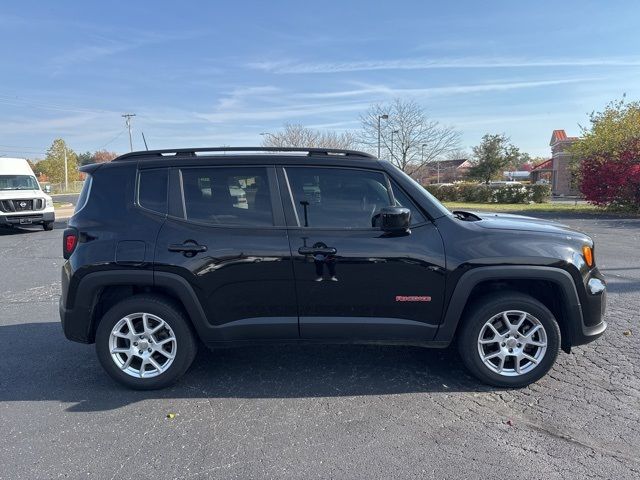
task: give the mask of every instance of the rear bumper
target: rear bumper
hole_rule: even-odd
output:
[[[89,328],[90,325],[88,321],[90,317],[90,311],[82,307],[69,309],[65,307],[64,301],[64,297],[60,295],[59,302],[59,312],[63,331],[66,338],[73,341],[83,343],[92,343],[93,341],[90,335]]]
[[[19,225],[42,224],[46,222],[51,222],[55,221],[55,213],[52,211],[48,212],[26,212],[18,214],[14,214],[8,215],[4,214],[0,214],[0,225]]]

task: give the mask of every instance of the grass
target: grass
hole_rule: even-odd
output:
[[[589,204],[559,203],[510,204],[484,203],[442,202],[449,210],[464,210],[494,212],[519,213],[558,213],[581,214],[609,214],[613,213],[601,208]]]

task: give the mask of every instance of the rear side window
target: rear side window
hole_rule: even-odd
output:
[[[90,193],[92,182],[92,175],[87,175],[81,191],[75,208],[74,213],[77,213],[85,207],[88,201]]]
[[[167,169],[155,169],[153,170],[146,170],[140,171],[139,178],[138,202],[141,207],[163,214],[167,213],[167,192],[168,174]]]
[[[217,225],[258,226],[273,226],[271,196],[266,167],[205,167],[203,168],[186,168],[181,170],[181,175],[185,212],[187,220]]]

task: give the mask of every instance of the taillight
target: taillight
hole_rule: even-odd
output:
[[[63,258],[68,259],[76,248],[78,241],[78,232],[73,228],[69,228],[64,231],[63,236]]]

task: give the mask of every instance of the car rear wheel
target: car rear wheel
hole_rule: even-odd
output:
[[[110,309],[101,320],[96,333],[96,351],[101,364],[110,376],[120,383],[130,388],[144,390],[163,388],[171,384],[184,374],[191,364],[197,351],[197,343],[187,319],[180,309],[169,300],[160,296],[148,295],[139,295],[120,302]]]
[[[559,327],[552,313],[540,302],[530,296],[515,292],[508,292],[493,295],[473,305],[462,325],[458,344],[459,352],[464,364],[472,374],[485,383],[501,387],[524,387],[538,380],[546,374],[555,362],[560,346],[560,332]]]

